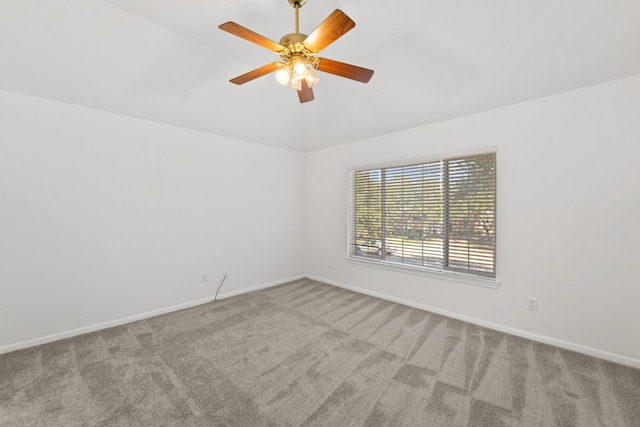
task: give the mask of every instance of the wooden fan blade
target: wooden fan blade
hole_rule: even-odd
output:
[[[283,50],[285,47],[269,39],[246,28],[236,23],[232,22],[227,22],[220,25],[219,28],[232,34],[254,43],[269,49],[277,52]]]
[[[375,72],[372,70],[356,66],[325,58],[319,58],[319,63],[317,69],[321,71],[358,81],[363,83],[367,83]]]
[[[314,96],[312,88],[308,86],[307,82],[302,80],[301,85],[301,90],[297,91],[299,97],[300,103],[303,103],[308,102],[314,100]]]
[[[249,72],[234,78],[229,81],[238,85],[241,85],[262,76],[270,73],[279,69],[281,65],[281,62],[274,62],[258,68]]]
[[[355,27],[355,22],[340,10],[337,9],[329,15],[302,43],[305,48],[313,52],[317,53],[339,38],[350,30]]]

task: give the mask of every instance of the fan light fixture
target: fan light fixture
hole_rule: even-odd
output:
[[[316,73],[312,70],[311,66],[306,64],[303,60],[297,59],[298,60],[293,60],[287,63],[283,63],[280,69],[275,76],[276,80],[283,85],[288,86],[292,89],[300,91],[302,88],[302,81],[306,82],[307,86],[311,88],[317,84],[320,80]]]
[[[316,57],[317,53],[355,27],[355,23],[341,11],[337,9],[331,14],[308,36],[299,32],[299,10],[308,0],[287,0],[295,9],[295,32],[286,35],[277,43],[233,22],[226,22],[218,27],[223,30],[273,51],[279,55],[282,61],[271,63],[229,80],[233,83],[240,85],[277,70],[275,77],[278,82],[297,91],[301,103],[308,102],[314,99],[312,87],[318,83],[319,78],[313,70],[318,70],[364,83],[369,81],[374,72],[368,69],[325,58]]]

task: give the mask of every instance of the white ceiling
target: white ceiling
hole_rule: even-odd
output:
[[[368,85],[320,72],[313,103],[299,104],[296,93],[278,84],[271,74],[238,87],[228,80],[279,58],[275,53],[217,29],[218,24],[232,20],[275,41],[294,30],[294,10],[285,0],[0,0],[0,88],[211,133],[301,151],[308,151],[487,110],[640,73],[640,0],[403,0],[309,0],[300,11],[300,31],[308,34],[337,7],[356,21],[356,27],[323,51],[321,56],[376,70]]]

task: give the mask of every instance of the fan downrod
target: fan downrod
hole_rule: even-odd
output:
[[[305,4],[307,0],[288,0],[292,7],[296,8],[301,8]]]

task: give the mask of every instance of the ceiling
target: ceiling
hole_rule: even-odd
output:
[[[321,72],[313,103],[299,104],[296,92],[278,84],[271,74],[238,87],[228,80],[279,58],[275,53],[217,29],[219,24],[231,20],[277,42],[286,33],[294,32],[295,12],[287,0],[71,0],[42,1],[2,0],[0,7],[0,88],[248,141],[302,151],[309,151],[509,105],[640,73],[640,0],[547,0],[525,1],[499,0],[309,0],[300,11],[300,32],[308,34],[337,7],[356,22],[356,27],[323,51],[321,56],[376,70],[368,85]]]

